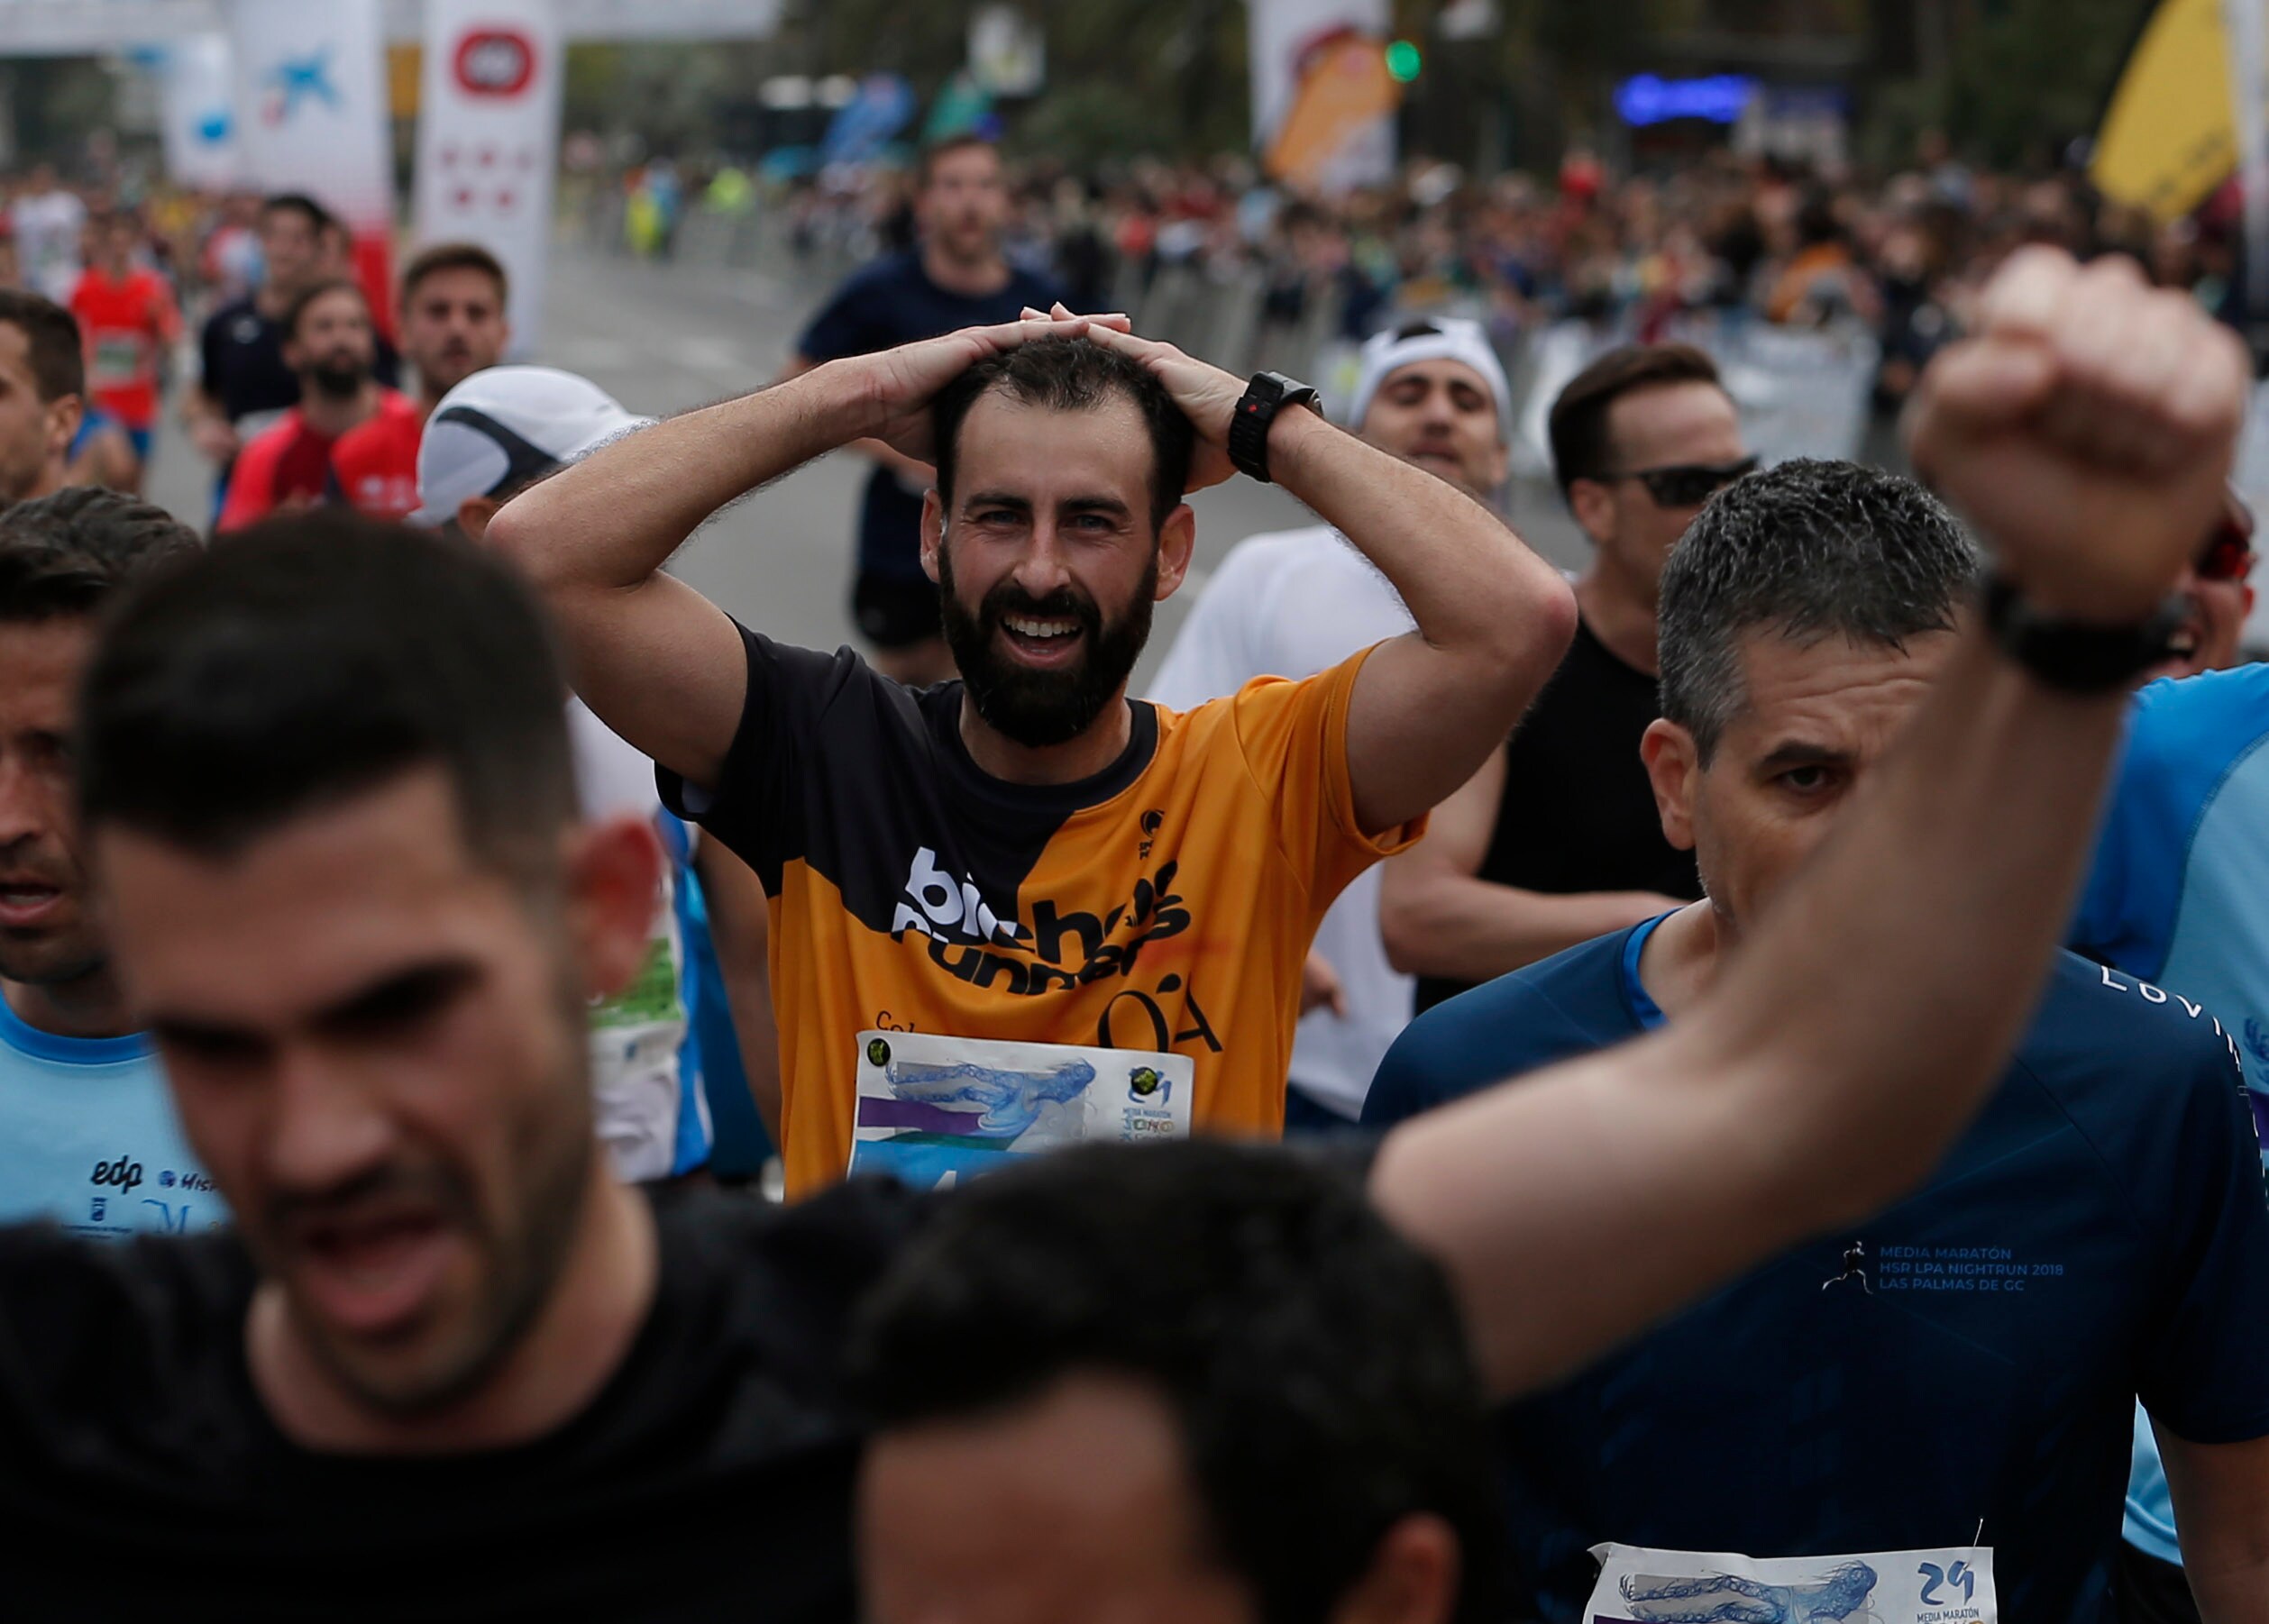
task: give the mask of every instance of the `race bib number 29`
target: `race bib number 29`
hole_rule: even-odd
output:
[[[1604,1543],[1590,1551],[1603,1566],[1586,1611],[1587,1624],[1999,1624],[1990,1547],[1975,1546],[1760,1560],[1734,1554],[1677,1552]]]
[[[1191,1129],[1194,1061],[1188,1056],[1118,1049],[967,1039],[935,1034],[871,1030],[857,1034],[856,1111],[850,1172],[884,1171],[919,1188],[936,1187],[1000,1164],[1002,1159],[1089,1141],[1125,1143],[1186,1136]]]

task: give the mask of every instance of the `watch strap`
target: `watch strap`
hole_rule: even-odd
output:
[[[1988,580],[1983,599],[1985,623],[1997,645],[2042,681],[2064,691],[2093,694],[2120,689],[2167,656],[2169,637],[2182,617],[2181,598],[2170,596],[2151,616],[2138,624],[2106,625],[2065,619],[2043,613],[2008,579],[1998,574]]]
[[[1233,466],[1260,483],[1273,482],[1268,469],[1267,451],[1269,431],[1279,411],[1289,406],[1314,406],[1318,397],[1315,388],[1281,374],[1265,371],[1253,375],[1234,412],[1227,440],[1227,450]]]

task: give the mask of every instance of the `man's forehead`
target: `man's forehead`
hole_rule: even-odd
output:
[[[524,910],[520,895],[502,876],[476,862],[462,837],[446,784],[438,771],[426,769],[357,797],[301,814],[221,853],[193,849],[158,832],[109,823],[95,831],[94,853],[129,990],[175,1013],[259,1020],[326,1006],[408,964],[444,956],[475,954],[496,940],[495,923]]]
[[[12,322],[0,321],[0,370],[9,374],[12,379],[25,387],[31,387],[33,381],[30,370],[30,344],[28,336],[22,328]]]
[[[1446,357],[1437,357],[1406,363],[1389,371],[1378,385],[1381,391],[1392,389],[1406,381],[1421,381],[1430,384],[1467,384],[1495,403],[1490,381],[1470,364]]]
[[[956,483],[964,503],[980,492],[1014,494],[1037,504],[1083,495],[1114,494],[1130,500],[1147,494],[1154,453],[1140,410],[1127,397],[1114,393],[1089,407],[1066,409],[1027,402],[995,388],[974,401],[962,423],[956,445]]]
[[[11,707],[35,689],[44,690],[41,698],[60,698],[65,711],[73,708],[78,679],[92,649],[94,628],[87,617],[57,614],[31,621],[0,618],[0,662],[8,673],[5,684],[0,686],[0,707]]]
[[[926,187],[948,179],[958,182],[992,180],[1002,172],[1002,163],[997,152],[986,147],[972,146],[940,155],[933,160],[928,174]]]
[[[1652,384],[1624,394],[1612,403],[1609,413],[1611,433],[1619,441],[1654,442],[1696,439],[1724,440],[1731,450],[1740,440],[1739,415],[1728,394],[1718,385],[1699,379]]]
[[[420,284],[415,299],[421,303],[449,300],[496,302],[497,291],[493,278],[477,267],[461,266],[444,268],[429,272]]]
[[[1783,623],[1751,627],[1738,641],[1745,713],[1754,725],[1770,732],[1786,718],[1799,715],[1825,717],[1845,713],[1876,715],[1887,707],[1904,710],[1918,703],[1950,659],[1955,637],[1948,631],[1922,632],[1904,637],[1896,644],[1849,636],[1842,633],[1795,634]]]

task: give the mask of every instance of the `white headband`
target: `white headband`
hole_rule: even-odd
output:
[[[1469,367],[1486,381],[1495,400],[1499,443],[1509,442],[1514,425],[1508,379],[1481,325],[1470,318],[1434,317],[1396,325],[1368,339],[1360,350],[1361,374],[1351,401],[1350,425],[1359,433],[1376,393],[1387,376],[1404,367],[1426,360],[1450,360]]]

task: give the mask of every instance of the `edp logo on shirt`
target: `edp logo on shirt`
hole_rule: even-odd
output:
[[[115,1187],[123,1195],[139,1187],[144,1181],[143,1164],[123,1154],[114,1161],[96,1163],[89,1181],[95,1185]]]

